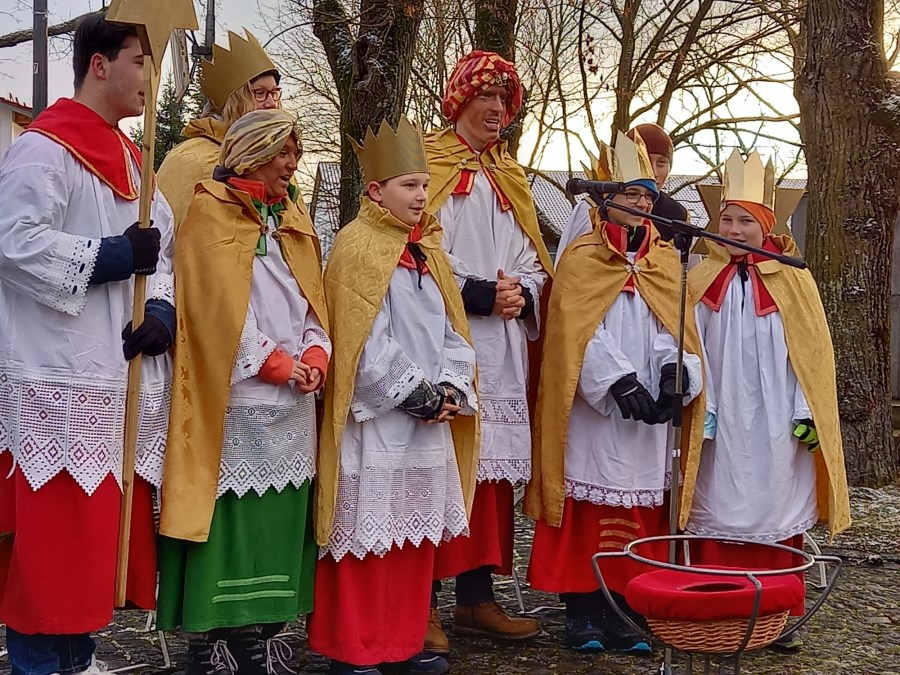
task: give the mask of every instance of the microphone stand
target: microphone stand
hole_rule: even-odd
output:
[[[675,391],[672,406],[673,445],[671,450],[669,522],[670,534],[677,535],[680,494],[680,462],[682,443],[683,413],[683,374],[684,340],[687,306],[687,284],[689,255],[693,237],[703,238],[747,251],[798,269],[804,269],[808,266],[803,260],[768,251],[726,238],[685,222],[656,215],[615,203],[601,195],[590,195],[607,209],[613,208],[670,227],[675,234],[673,242],[680,254],[681,272]],[[664,662],[659,671],[660,675],[674,675],[672,649],[667,646],[664,653]],[[674,539],[669,542],[668,562],[675,565],[677,558],[676,543]]]

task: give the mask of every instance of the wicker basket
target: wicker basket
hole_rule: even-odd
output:
[[[745,637],[750,620],[738,620],[697,622],[656,620],[648,618],[647,623],[654,635],[674,648],[685,652],[719,654],[733,653],[737,651]],[[758,618],[746,650],[759,649],[772,643],[782,632],[788,620],[789,611]]]

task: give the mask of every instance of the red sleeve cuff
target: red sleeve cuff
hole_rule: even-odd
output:
[[[282,349],[278,348],[270,354],[258,373],[259,378],[268,383],[275,385],[281,385],[285,384],[289,381],[293,368],[294,359]]]
[[[328,358],[327,354],[323,348],[319,346],[313,346],[306,350],[301,357],[301,362],[312,368],[318,369],[323,377],[327,374],[328,364]]]

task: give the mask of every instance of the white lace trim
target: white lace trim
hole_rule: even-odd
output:
[[[261,497],[272,486],[280,493],[289,483],[297,488],[316,475],[315,452],[317,441],[314,397],[307,395],[298,398],[294,405],[265,404],[247,405],[242,401],[232,401],[226,410],[217,497],[221,497],[230,489],[240,498],[252,489]]]
[[[152,278],[152,288],[148,294],[147,300],[162,300],[167,302],[173,307],[175,307],[174,278],[172,274],[157,272]]]
[[[487,459],[481,458],[478,463],[477,482],[491,481],[495,482],[506,481],[512,484],[526,483],[530,481],[532,472],[532,463],[530,459]]]
[[[248,315],[244,324],[231,376],[231,386],[257,375],[270,355],[277,349],[277,343],[258,331],[255,321]]]
[[[437,545],[458,535],[468,535],[468,523],[455,456],[451,448],[446,465],[434,467],[366,467],[362,477],[359,472],[346,473],[342,470],[340,475],[333,528],[327,545],[319,550],[319,558],[329,554],[338,562],[349,552],[361,560],[370,552],[383,557],[393,546],[402,547],[407,540],[417,547],[426,539]]]
[[[350,411],[358,423],[373,419],[395,408],[406,399],[425,378],[424,372],[404,354],[400,353],[397,357],[385,362],[383,367],[373,369],[364,374],[358,374]]]
[[[625,490],[603,487],[566,478],[566,497],[571,497],[577,501],[587,501],[597,505],[604,505],[628,508],[637,507],[652,507],[661,506],[664,502],[665,493],[671,488],[671,476],[667,473],[663,489],[655,490]]]
[[[39,300],[44,305],[73,316],[79,316],[86,302],[89,282],[92,275],[100,247],[100,240],[82,237],[63,232],[56,232],[57,241],[50,264],[46,269],[45,287]]]
[[[525,397],[491,398],[482,395],[480,399],[480,410],[482,424],[517,425],[530,426],[528,404]]]
[[[320,326],[313,326],[304,330],[304,344],[302,354],[314,347],[318,346],[324,350],[329,360],[332,355],[332,344],[326,332]]]
[[[67,471],[89,496],[111,472],[121,487],[126,380],[68,375],[43,370],[30,372],[9,363],[0,365],[0,448],[11,451],[16,463],[32,488],[37,491],[62,471]],[[171,390],[169,381],[150,382],[142,381],[136,472],[158,488],[161,481]]]
[[[812,528],[817,524],[817,517],[813,517],[805,521],[792,527],[780,532],[755,535],[751,535],[743,533],[728,533],[715,530],[710,528],[696,527],[689,522],[686,529],[686,533],[709,537],[739,538],[762,543],[775,543],[786,540],[800,534],[804,533]]]

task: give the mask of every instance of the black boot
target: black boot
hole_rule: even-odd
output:
[[[188,648],[188,663],[185,675],[234,675],[237,669],[237,663],[230,651],[227,640],[229,631],[225,629],[218,629],[198,637],[190,638]]]
[[[560,600],[566,605],[565,634],[564,644],[567,648],[585,652],[598,652],[604,650],[606,639],[599,627],[596,617],[594,598],[593,593],[560,593]]]
[[[285,639],[276,636],[286,627],[284,623],[261,624],[261,637],[264,641],[266,657],[266,675],[296,675],[296,671],[289,667],[293,657],[293,651]]]
[[[228,636],[228,646],[236,662],[241,675],[267,675],[267,665],[266,642],[262,635],[262,625],[252,625],[233,629]]]

